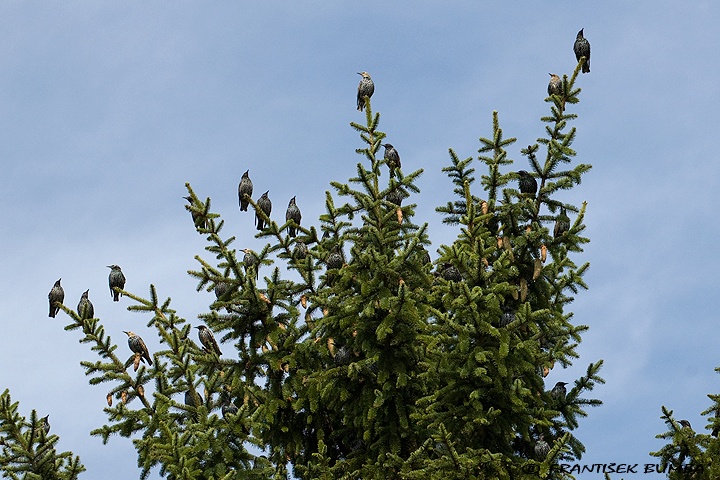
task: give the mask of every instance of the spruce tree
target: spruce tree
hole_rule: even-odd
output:
[[[19,403],[13,401],[7,388],[0,396],[0,473],[3,478],[18,479],[69,480],[77,479],[80,473],[86,470],[78,457],[69,452],[58,453],[55,448],[60,437],[52,433],[47,417],[40,418],[35,410],[32,410],[29,419],[22,416],[18,411]]]
[[[717,437],[720,432],[720,394],[707,394],[712,404],[701,414],[707,417],[707,421],[703,428],[694,427],[685,420],[677,420],[673,415],[673,411],[663,406],[661,417],[669,429],[655,437],[669,442],[656,452],[650,454],[659,458],[659,462],[653,466],[654,471],[666,474],[669,479],[685,479],[710,480],[720,477],[720,465],[717,460],[720,456],[720,442]],[[720,373],[720,368],[715,368],[716,372]]]
[[[425,169],[403,172],[399,165],[388,165],[380,149],[387,135],[379,129],[380,117],[365,97],[365,122],[351,124],[362,140],[355,176],[346,183],[333,182],[325,197],[325,211],[314,225],[277,224],[250,198],[249,204],[266,226],[255,236],[268,242],[260,251],[234,250],[235,237],[223,237],[224,220],[187,184],[189,225],[207,240],[206,256],[197,256],[198,267],[187,272],[198,281],[197,291],[216,292],[216,299],[199,318],[221,343],[222,356],[200,344],[191,327],[151,285],[149,299],[121,290],[134,303],[127,309],[150,317],[141,336],[156,334],[163,349],[151,352],[152,366],[106,335],[102,322],[61,306],[71,320],[65,330],[78,330],[100,360],[80,362],[93,385],[106,385],[108,423],[91,432],[106,443],[113,434],[133,439],[143,479],[154,469],[170,479],[297,478],[565,478],[553,464],[580,458],[585,448],[572,433],[588,407],[601,402],[582,396],[602,380],[598,374],[602,361],[593,364],[563,392],[543,383],[550,371],[571,365],[586,326],[574,323],[568,306],[585,284],[582,277],[589,264],[577,265],[572,257],[582,251],[585,207],[566,201],[561,194],[577,186],[590,165],[573,163],[576,130],[567,126],[577,115],[568,112],[581,91],[575,85],[580,63],[558,93],[548,98],[552,113],[542,119],[547,134],[521,151],[525,161],[512,160],[508,149],[516,140],[504,137],[497,112],[493,113],[491,135],[480,139],[479,157],[462,160],[450,149],[450,165],[445,168],[455,197],[436,210],[457,234],[452,244],[431,247],[428,220],[416,221],[417,181]],[[515,187],[524,169],[537,182],[537,190]],[[297,236],[288,235],[288,226],[296,227]]]

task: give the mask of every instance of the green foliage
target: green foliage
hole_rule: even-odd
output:
[[[676,480],[690,479],[709,480],[720,477],[720,464],[718,460],[720,456],[720,442],[717,437],[720,430],[720,395],[709,394],[712,405],[701,414],[708,416],[707,424],[705,428],[710,434],[696,432],[688,423],[683,425],[683,420],[677,421],[673,416],[673,412],[664,406],[662,408],[662,417],[669,430],[655,437],[669,442],[657,452],[650,452],[654,456],[659,457],[660,462],[656,469],[667,474],[668,479]],[[715,368],[716,372],[720,373],[720,368]]]
[[[79,474],[85,470],[78,457],[69,452],[59,453],[54,449],[60,437],[49,432],[49,425],[46,418],[39,418],[36,411],[32,409],[29,420],[18,413],[18,402],[13,403],[8,389],[0,395],[0,472],[4,478],[9,478],[15,480],[68,480],[77,479]]]
[[[150,317],[142,336],[155,332],[163,349],[152,353],[153,366],[146,366],[123,345],[120,355],[98,319],[85,319],[62,305],[71,320],[66,330],[78,330],[101,360],[80,362],[93,385],[108,384],[108,423],[91,432],[106,442],[114,435],[133,438],[143,479],[154,469],[170,479],[288,478],[288,464],[297,478],[445,478],[563,478],[551,465],[581,457],[585,447],[572,433],[587,408],[601,403],[583,396],[604,380],[597,375],[603,361],[588,365],[586,374],[571,383],[566,395],[553,395],[543,380],[553,368],[571,365],[586,326],[574,324],[568,306],[585,284],[582,278],[589,264],[577,265],[572,257],[589,240],[583,236],[586,205],[570,204],[558,195],[578,185],[590,165],[572,165],[575,130],[566,126],[576,115],[565,112],[565,106],[577,103],[576,71],[565,80],[563,94],[545,99],[552,104],[545,136],[521,151],[540,187],[536,194],[520,193],[513,185],[518,176],[508,150],[517,139],[504,137],[496,111],[493,115],[491,136],[480,140],[479,157],[462,160],[450,149],[451,165],[444,169],[453,184],[454,198],[436,209],[458,233],[452,244],[438,246],[435,262],[430,262],[428,222],[416,223],[414,198],[423,169],[391,176],[379,150],[386,135],[378,129],[380,118],[366,99],[365,124],[351,123],[363,142],[355,176],[346,183],[333,182],[325,197],[326,210],[314,226],[299,226],[296,238],[271,219],[257,237],[268,241],[260,252],[233,249],[234,237],[222,237],[223,221],[190,187],[188,209],[194,229],[206,239],[210,260],[197,255],[198,268],[187,272],[198,281],[197,291],[225,288],[200,318],[215,334],[224,353],[221,357],[197,344],[190,335],[191,328],[150,285],[149,300],[123,291],[134,303],[127,309]],[[575,217],[566,230],[555,235],[552,226],[566,212]],[[544,437],[550,453],[539,459],[534,445]],[[251,444],[264,451],[262,456],[252,453]]]

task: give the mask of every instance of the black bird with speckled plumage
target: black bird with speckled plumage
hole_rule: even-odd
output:
[[[272,203],[268,196],[269,191],[266,191],[256,202],[259,209],[269,218],[271,213],[272,207]],[[262,231],[265,227],[264,220],[258,212],[256,212],[256,222],[257,230]]]
[[[585,62],[582,67],[582,73],[590,73],[590,54],[591,50],[589,42],[584,36],[583,29],[581,29],[577,34],[576,39],[574,43],[573,49],[578,63],[582,57],[585,57]]]
[[[374,92],[374,83],[370,76],[367,72],[358,72],[358,74],[362,76],[362,78],[358,86],[357,97],[357,110],[364,111],[365,105],[365,97],[371,97]]]
[[[291,237],[296,237],[296,232],[297,226],[300,226],[301,220],[301,213],[299,209],[296,204],[296,197],[294,196],[290,201],[286,213],[286,222],[292,221],[295,223],[288,226],[288,232]]]

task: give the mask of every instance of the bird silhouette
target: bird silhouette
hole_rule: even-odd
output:
[[[61,279],[58,279],[53,286],[50,291],[48,295],[49,303],[49,317],[54,318],[58,312],[60,308],[57,304],[61,304],[64,300],[64,291],[61,285]]]
[[[247,211],[249,203],[249,198],[251,198],[253,191],[253,184],[249,176],[249,170],[247,170],[242,176],[241,180],[238,187],[238,192],[240,208],[241,211]]]
[[[582,57],[585,57],[585,62],[582,67],[582,73],[590,73],[590,56],[591,50],[589,41],[584,37],[583,28],[577,34],[576,39],[574,43],[573,49],[578,63]]]

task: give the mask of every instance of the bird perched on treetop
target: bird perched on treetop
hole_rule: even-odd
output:
[[[286,221],[292,220],[298,227],[301,222],[301,213],[299,209],[296,204],[296,197],[294,196],[290,201],[286,213]],[[288,228],[289,234],[292,238],[296,236],[296,226],[291,224]]]
[[[389,168],[391,177],[393,177],[395,173],[395,169],[401,167],[400,157],[397,151],[393,145],[387,143],[382,146],[385,147],[384,158]]]
[[[191,213],[194,225],[197,228],[207,228],[207,225],[201,214],[191,210],[188,205],[186,207]],[[191,206],[193,202],[191,196],[184,196],[183,198],[187,200]]]
[[[253,184],[249,177],[249,170],[247,170],[242,176],[241,180],[238,187],[238,192],[240,208],[241,211],[247,211],[249,203],[249,198],[251,198],[253,190]]]
[[[128,335],[128,345],[132,352],[140,356],[143,361],[147,360],[148,365],[152,365],[152,360],[150,356],[149,352],[143,340],[138,335],[131,331],[122,331]]]
[[[563,90],[563,81],[557,74],[550,73],[551,78],[550,79],[547,90],[549,96],[555,95],[562,96]],[[563,98],[560,103],[560,112],[564,111],[565,101]]]
[[[89,319],[94,317],[94,308],[88,297],[89,289],[82,294],[82,295],[77,307],[77,312],[81,319]]]
[[[573,49],[578,62],[580,61],[581,57],[585,57],[585,62],[582,67],[582,73],[590,73],[590,58],[591,48],[588,40],[584,38],[583,31],[585,29],[581,29],[577,34]]]
[[[209,328],[204,325],[200,325],[195,327],[199,330],[198,335],[200,341],[207,351],[215,353],[219,356],[222,354],[212,332]]]
[[[570,220],[566,213],[565,208],[561,208],[560,214],[557,216],[554,228],[553,235],[555,239],[560,236],[564,233],[568,231],[570,227]]]
[[[62,303],[64,300],[64,291],[61,285],[61,279],[58,279],[53,286],[50,291],[48,295],[49,303],[49,317],[55,317],[59,310],[59,306],[57,306],[58,303]]]
[[[519,176],[519,186],[521,193],[535,195],[538,187],[536,179],[530,175],[527,171],[521,170],[517,172]]]
[[[550,78],[551,76],[548,86],[547,90],[549,95],[562,95],[562,79],[557,75],[549,72]]]
[[[272,203],[268,196],[269,191],[266,191],[256,202],[260,210],[269,218],[271,211],[272,207]],[[264,220],[260,215],[259,212],[256,212],[256,220],[257,230],[261,231],[265,227]]]
[[[259,260],[256,254],[251,250],[247,248],[240,250],[245,253],[243,260],[244,265],[246,273],[252,268],[256,269],[255,270],[256,276],[256,281],[259,277],[258,267],[259,265]]]
[[[112,265],[107,267],[111,269],[109,276],[109,285],[111,293],[115,302],[118,302],[119,300],[120,293],[115,291],[114,288],[116,287],[123,290],[126,280],[121,268],[117,265]]]
[[[358,87],[357,98],[357,110],[363,111],[365,106],[365,101],[364,97],[370,98],[374,92],[374,83],[370,76],[367,72],[358,72],[362,77]]]
[[[43,434],[48,436],[50,429],[49,419],[49,415],[47,415],[39,419],[36,424],[35,431],[36,435],[40,436]]]

